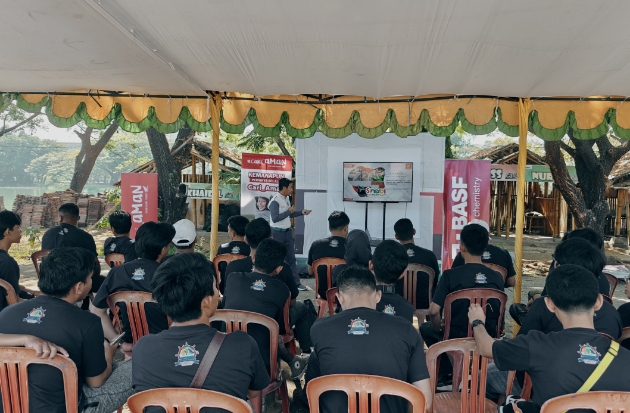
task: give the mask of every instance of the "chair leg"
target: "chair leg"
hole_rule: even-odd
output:
[[[290,347],[290,350],[291,354],[296,355],[297,353],[295,341],[295,339],[294,339],[289,342]]]
[[[250,400],[252,404],[255,413],[262,413],[263,407],[263,397],[262,393],[259,393],[259,395],[253,399]]]
[[[325,313],[326,306],[322,305],[320,305],[318,311],[318,318],[322,318],[324,317]]]
[[[279,389],[282,401],[282,412],[285,413],[290,413],[289,410],[289,403],[287,386],[285,381],[283,381],[283,382]]]

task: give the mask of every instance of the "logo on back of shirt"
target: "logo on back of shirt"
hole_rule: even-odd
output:
[[[592,346],[588,343],[580,346],[578,353],[580,356],[577,361],[580,362],[591,365],[596,365],[600,363],[601,353],[597,352],[597,348]]]
[[[366,321],[359,318],[355,319],[351,319],[351,324],[349,325],[350,329],[347,334],[358,335],[368,335],[370,331],[367,331],[367,327],[369,327],[369,323],[368,325]]]
[[[232,254],[240,254],[240,248],[238,246],[234,246],[231,251]]]
[[[190,366],[194,364],[199,364],[199,361],[197,359],[197,355],[200,353],[195,349],[195,345],[190,346],[187,342],[182,346],[178,346],[178,353],[174,356],[176,356],[178,360],[175,364],[175,366]]]
[[[131,278],[132,280],[141,281],[139,280],[144,280],[145,270],[141,268],[137,268],[133,273],[133,275]]]
[[[408,250],[407,248],[407,253],[408,257],[414,257],[415,255],[415,253],[413,249],[409,248]]]
[[[46,310],[41,307],[37,308],[34,308],[31,312],[27,314],[27,317],[23,319],[23,321],[28,323],[35,324],[41,324],[42,320],[41,319],[45,316],[45,312]]]
[[[395,315],[396,313],[394,307],[390,304],[389,304],[385,306],[383,310],[383,313],[390,315]]]
[[[334,239],[330,241],[329,246],[332,248],[336,248],[340,245],[339,244],[338,240]]]
[[[115,243],[112,243],[110,247],[110,251],[113,251],[111,252],[115,251],[116,245]]]
[[[483,255],[482,256],[482,260],[489,260],[491,258],[491,254],[487,251],[484,251]]]
[[[250,288],[257,291],[264,291],[264,289],[266,285],[266,283],[261,280],[258,280],[254,282]]]
[[[68,229],[66,228],[62,228],[59,233],[61,235],[66,235],[64,234],[68,233]]]
[[[486,284],[487,282],[487,277],[482,273],[477,273],[475,277],[475,283],[480,284]]]

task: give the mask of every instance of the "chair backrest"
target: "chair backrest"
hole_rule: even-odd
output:
[[[521,398],[527,401],[531,400],[532,382],[530,376],[526,373],[524,373],[524,381],[521,392],[520,398]],[[506,395],[507,396],[511,395],[514,381],[516,376],[516,371],[513,370],[508,372]]]
[[[507,277],[507,269],[499,265],[491,263],[481,263],[485,266],[501,274],[503,278],[504,283]]]
[[[123,264],[125,261],[125,257],[123,254],[117,253],[111,253],[106,256],[105,257],[105,263],[111,268],[113,268]]]
[[[46,256],[52,251],[50,250],[42,250],[34,252],[31,256],[31,259],[35,268],[38,280],[40,277],[40,272],[39,265],[42,259]]]
[[[6,296],[7,304],[10,305],[16,304],[18,301],[18,295],[17,295],[15,290],[12,285],[8,282],[2,279],[0,279],[0,288],[3,288],[6,292]]]
[[[610,292],[608,295],[609,297],[613,297],[615,291],[619,280],[614,276],[608,273],[603,273],[607,280],[610,286]]]
[[[612,298],[606,295],[602,295],[602,296],[604,300],[605,301],[606,301],[611,304],[614,304]]]
[[[500,308],[498,316],[497,334],[497,338],[499,338],[500,332],[500,328],[507,300],[507,294],[498,290],[486,288],[473,288],[469,289],[465,289],[448,294],[445,300],[444,307],[444,320],[445,324],[444,331],[444,338],[447,339],[450,333],[451,312],[453,302],[457,300],[464,299],[469,300],[471,304],[475,303],[481,306],[485,314],[487,314],[487,304],[489,299],[497,299],[500,303]],[[467,337],[472,337],[472,326],[468,323],[468,332]]]
[[[329,311],[329,315],[331,315],[331,316],[335,314],[335,308],[337,305],[337,301],[336,294],[338,293],[338,289],[337,287],[333,287],[333,288],[328,289],[326,294],[326,298]]]
[[[27,371],[30,364],[41,364],[56,367],[62,373],[67,413],[78,413],[78,385],[77,370],[73,361],[59,354],[51,360],[37,357],[34,349],[6,347],[0,349],[0,389],[2,396],[3,413],[29,413],[28,375]]]
[[[435,277],[435,273],[433,269],[425,265],[410,263],[399,278],[403,280],[403,297],[412,304],[413,308],[416,309],[416,303],[417,299],[416,295],[417,289],[417,273],[422,272],[428,274],[429,278],[428,294],[428,302],[431,302],[433,282]]]
[[[630,404],[630,392],[599,391],[564,395],[549,400],[542,405],[540,413],[561,413],[571,409],[590,409],[598,413],[628,413]]]
[[[237,254],[219,254],[213,259],[213,263],[215,271],[216,277],[216,285],[218,290],[220,284],[221,278],[220,264],[223,263],[228,264],[233,261],[245,258],[247,257],[245,255]]]
[[[429,348],[426,354],[427,364],[430,376],[431,388],[435,392],[437,383],[437,376],[439,369],[439,356],[448,352],[453,358],[452,392],[457,393],[461,383],[461,410],[457,411],[466,412],[485,413],[486,380],[488,359],[480,355],[474,339],[468,338],[459,338],[436,343]]]
[[[122,323],[119,314],[119,309],[116,304],[122,302],[126,304],[127,316],[132,334],[133,344],[135,345],[138,340],[149,333],[148,324],[145,309],[145,304],[149,302],[156,302],[153,298],[151,293],[134,291],[121,291],[110,295],[107,299],[108,306],[113,315],[114,321],[122,332]]]
[[[616,341],[613,337],[608,334],[603,332],[599,332],[599,334],[607,338],[612,341]]]
[[[380,396],[387,395],[399,396],[407,400],[412,407],[412,413],[425,413],[426,401],[424,394],[419,389],[408,383],[394,379],[385,377],[368,375],[338,374],[319,377],[309,381],[306,389],[310,413],[320,413],[319,399],[322,394],[328,391],[344,391],[348,397],[348,413],[380,413]]]
[[[262,314],[239,310],[217,310],[212,318],[210,318],[210,322],[217,321],[225,322],[226,326],[226,332],[229,333],[238,330],[247,332],[248,325],[252,323],[264,326],[270,331],[270,374],[271,382],[278,381],[279,377],[278,363],[273,361],[277,360],[277,356],[279,333],[279,327],[277,322],[273,319]]]
[[[319,294],[319,281],[318,270],[320,266],[326,266],[326,271],[327,283],[326,290],[332,288],[332,272],[335,267],[342,264],[346,263],[344,259],[329,257],[325,257],[314,261],[312,265],[316,286],[315,290],[316,294]]]
[[[199,413],[201,408],[217,408],[226,410],[235,413],[252,413],[252,409],[244,400],[222,393],[208,390],[191,388],[161,388],[143,391],[130,396],[127,402],[128,406],[132,413],[143,413],[144,409],[149,406],[157,406],[161,407],[168,413]]]

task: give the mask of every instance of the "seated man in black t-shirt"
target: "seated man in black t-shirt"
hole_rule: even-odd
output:
[[[519,335],[512,340],[496,340],[488,334],[483,326],[486,318],[480,306],[475,304],[470,307],[468,317],[473,327],[475,341],[482,355],[493,359],[497,368],[503,371],[513,370],[524,371],[531,377],[533,388],[532,407],[539,410],[543,403],[552,398],[577,392],[590,376],[603,359],[611,345],[611,341],[597,332],[593,327],[594,311],[601,307],[603,299],[599,292],[597,280],[590,271],[575,265],[560,265],[551,272],[546,281],[548,297],[542,298],[549,310],[555,314],[565,328],[561,331],[546,334],[539,331],[531,331],[526,335]],[[617,354],[601,376],[588,391],[630,391],[630,351],[620,348]],[[523,404],[530,403],[521,401],[516,405],[523,411]],[[511,406],[503,409],[504,412],[517,410]]]
[[[107,238],[104,244],[104,254],[106,255],[114,253],[119,253],[125,255],[125,262],[129,262],[135,260],[137,257],[134,242],[129,236],[132,225],[131,217],[129,213],[122,210],[111,212],[108,218],[109,220],[111,230],[114,236]]]
[[[339,302],[344,310],[338,314],[317,320],[312,329],[315,350],[309,363],[306,378],[307,382],[317,377],[335,374],[359,374],[383,376],[407,382],[418,388],[425,394],[428,412],[432,401],[432,394],[422,341],[418,333],[410,322],[401,317],[393,317],[375,309],[382,294],[377,288],[374,276],[368,269],[351,265],[342,272],[337,280]],[[347,395],[339,392],[326,392],[319,400],[322,413],[347,411]],[[407,413],[407,404],[403,399],[393,396],[383,396],[381,400],[381,411],[400,413]]]
[[[135,249],[139,258],[133,261],[125,263],[110,270],[107,276],[90,305],[90,311],[101,318],[103,330],[107,339],[114,339],[118,334],[113,327],[107,312],[107,297],[115,292],[126,291],[135,291],[152,292],[151,282],[155,272],[159,266],[162,259],[168,253],[172,239],[175,235],[175,231],[172,225],[167,223],[147,222],[140,226],[136,235]],[[146,303],[145,308],[150,334],[156,334],[168,327],[167,318],[155,303]],[[123,339],[124,343],[121,347],[123,351],[127,352],[131,351],[132,335],[126,312],[126,306],[119,304],[118,306],[123,328],[126,333]]]
[[[312,267],[313,262],[322,258],[337,258],[344,259],[346,238],[348,231],[350,220],[346,213],[342,211],[334,211],[328,216],[329,229],[332,236],[315,241],[312,243],[309,249],[307,261],[309,277],[314,275],[314,270]],[[318,293],[320,298],[326,299],[327,282],[326,269],[322,267],[317,270],[319,290]]]
[[[395,236],[396,238],[404,248],[408,256],[410,264],[418,264],[427,266],[433,269],[434,273],[433,284],[431,290],[434,295],[440,273],[438,261],[433,251],[415,245],[414,238],[416,232],[410,219],[404,218],[397,221],[394,226]],[[417,276],[416,301],[416,309],[428,309],[430,304],[429,293],[429,275],[420,271]],[[401,279],[396,284],[396,292],[401,295],[403,294],[403,280]]]
[[[36,298],[7,307],[0,314],[0,334],[29,334],[63,347],[77,368],[79,389],[79,412],[111,412],[123,405],[131,394],[131,361],[112,365],[117,346],[110,346],[104,335],[99,318],[75,305],[83,300],[90,292],[95,256],[84,249],[59,247],[52,251],[41,263],[38,285],[42,294]],[[59,370],[51,366],[39,365],[29,367],[29,411],[61,413],[66,412],[62,376]]]
[[[626,303],[621,305],[618,309],[619,314],[622,322],[622,327],[625,328],[630,327],[630,303]],[[630,299],[630,282],[626,279],[625,286],[625,291],[626,297]],[[621,344],[624,348],[630,349],[630,339],[625,339]]]
[[[236,215],[228,218],[228,235],[231,240],[229,243],[223,244],[219,247],[217,254],[238,254],[246,256],[250,256],[250,247],[245,241],[245,229],[249,222],[247,218],[241,215]]]
[[[210,326],[209,319],[215,313],[219,299],[215,286],[214,276],[210,269],[210,263],[201,253],[192,253],[175,255],[157,270],[152,281],[153,295],[162,311],[172,319],[172,325],[167,330],[140,338],[133,350],[133,387],[136,392],[157,388],[188,388],[196,374],[208,348],[217,331]],[[214,363],[201,388],[219,392],[243,399],[256,397],[257,392],[269,385],[269,376],[255,340],[245,332],[236,331],[226,335]],[[146,412],[164,412],[160,407],[149,407]]]
[[[405,270],[408,264],[408,256],[404,248],[398,242],[391,240],[385,240],[378,245],[375,250],[370,264],[370,268],[374,273],[378,290],[382,292],[381,298],[375,309],[386,314],[400,316],[413,323],[414,307],[400,295],[395,293],[395,285],[400,276]]]
[[[285,283],[276,276],[281,272],[286,250],[286,246],[272,239],[268,238],[261,241],[255,250],[253,271],[231,274],[225,289],[224,309],[249,311],[267,316],[273,319],[278,323],[280,335],[285,335],[284,308],[290,293]],[[247,328],[250,334],[257,342],[266,366],[269,370],[270,364],[269,332],[264,326],[252,325]],[[285,347],[280,338],[278,352],[279,357],[290,365],[293,378],[299,378],[306,367],[308,357],[293,356]],[[260,220],[266,223],[265,219],[259,218],[251,222]]]
[[[10,256],[8,252],[12,244],[19,244],[22,232],[20,228],[21,220],[19,216],[12,211],[6,210],[0,212],[0,278],[12,285],[15,292],[19,297],[19,299],[26,299],[33,298],[32,294],[23,290],[19,283],[20,277],[20,268],[14,258]],[[8,305],[6,298],[6,292],[0,286],[0,311]]]

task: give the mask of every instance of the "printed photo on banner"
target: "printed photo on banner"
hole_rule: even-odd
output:
[[[241,214],[253,218],[263,218],[269,221],[270,217],[269,204],[271,200],[278,192],[278,182],[280,178],[286,178],[291,179],[292,175],[292,158],[288,156],[261,154],[256,154],[242,153],[241,182]]]

